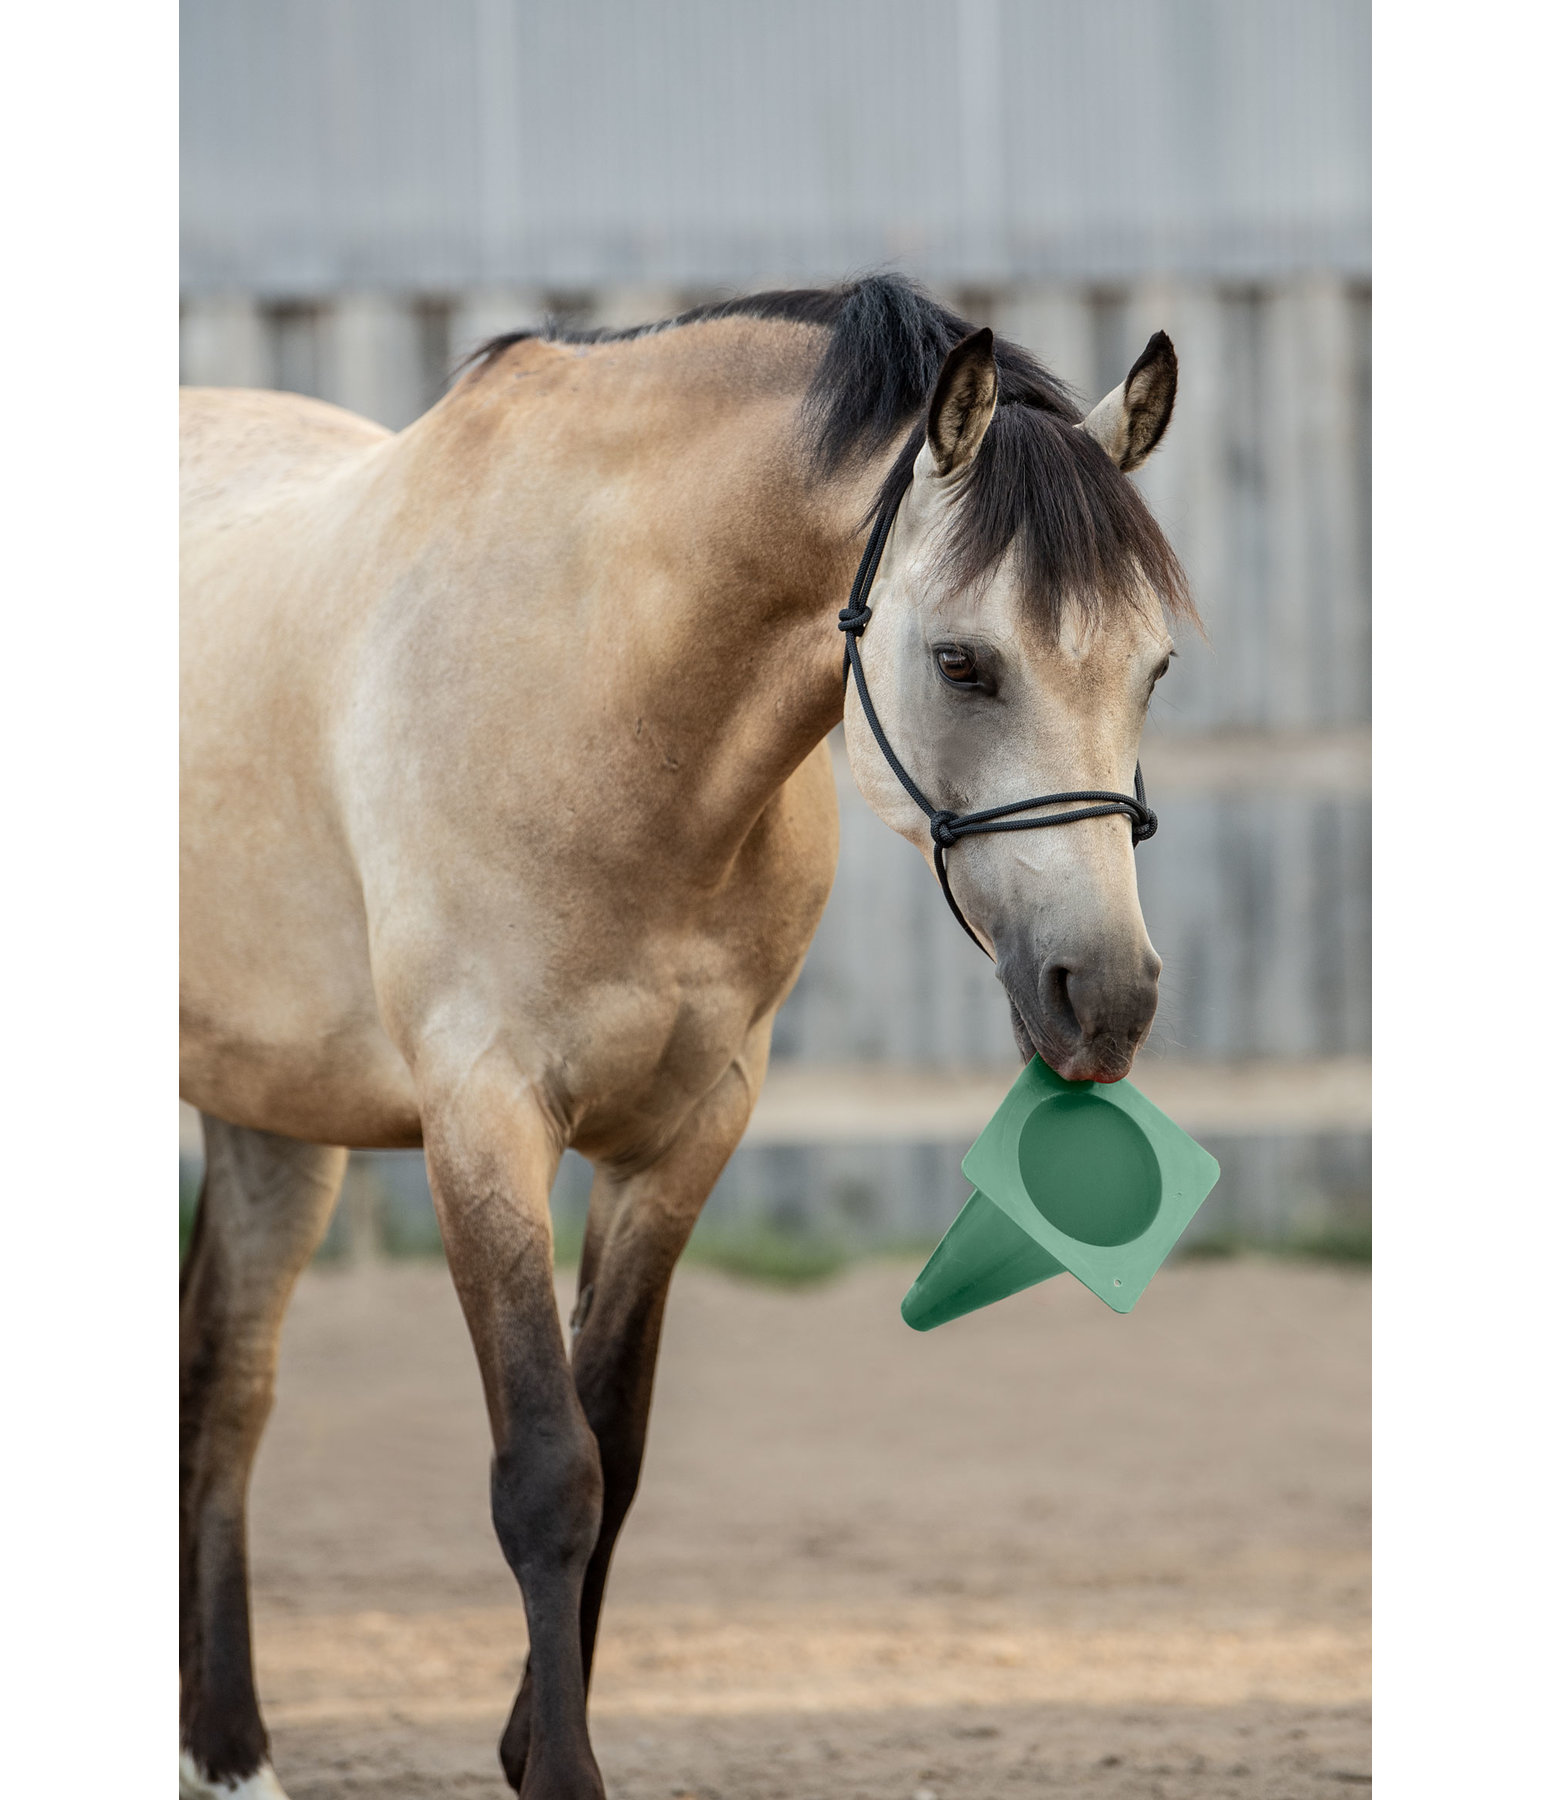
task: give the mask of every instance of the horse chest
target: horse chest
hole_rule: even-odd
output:
[[[643,930],[623,957],[598,961],[580,981],[568,983],[568,1005],[544,1009],[567,1041],[566,1060],[579,1101],[594,1105],[629,1096],[654,1115],[693,1098],[715,1081],[740,1051],[752,1030],[771,1017],[793,983],[817,919],[817,909],[792,904],[790,893],[773,893],[696,923],[692,929],[665,919],[656,931]]]
[[[832,805],[815,779],[812,793],[795,795],[714,897],[695,909],[671,903],[653,917],[644,901],[634,929],[615,941],[613,955],[601,956],[592,944],[585,973],[562,983],[568,1002],[561,1008],[556,987],[540,1011],[561,1029],[564,1086],[580,1113],[608,1134],[655,1136],[692,1109],[734,1063],[755,1045],[761,1065],[770,1021],[795,982],[832,882],[836,850]],[[812,771],[832,792],[832,778],[826,765]]]

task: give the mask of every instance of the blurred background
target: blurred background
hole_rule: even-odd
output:
[[[437,400],[458,357],[493,332],[542,323],[629,325],[753,287],[830,282],[871,268],[896,268],[1031,349],[1091,400],[1119,381],[1153,329],[1168,330],[1181,356],[1181,394],[1168,442],[1139,479],[1189,571],[1211,641],[1189,641],[1154,704],[1143,764],[1163,829],[1137,856],[1146,920],[1165,964],[1159,1020],[1134,1079],[1222,1161],[1223,1181],[1191,1229],[1196,1250],[1249,1243],[1362,1257],[1369,1240],[1369,19],[1363,0],[631,0],[197,0],[182,7],[182,380],[315,394],[399,428]],[[1017,1069],[1002,990],[949,915],[923,862],[859,803],[835,734],[843,838],[837,887],[798,986],[777,1022],[769,1088],[696,1236],[700,1251],[800,1274],[875,1248],[932,1242],[968,1193],[957,1165]],[[357,1154],[328,1250],[364,1257],[437,1245],[419,1156]],[[568,1156],[553,1202],[561,1247],[578,1237],[589,1173]],[[198,1184],[198,1123],[184,1110],[184,1205]]]

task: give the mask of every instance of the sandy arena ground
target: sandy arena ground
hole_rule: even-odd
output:
[[[612,1800],[968,1800],[1025,1794],[1168,1800],[1322,1800],[1368,1788],[1368,1302],[1366,1276],[1330,1268],[1231,1260],[1166,1269],[1130,1319],[1116,1318],[1068,1278],[920,1338],[901,1325],[896,1306],[912,1270],[874,1264],[821,1289],[787,1294],[689,1267],[674,1283],[642,1493],[616,1561],[593,1695],[594,1738]],[[487,1433],[474,1363],[444,1268],[395,1265],[361,1272],[309,1272],[290,1315],[277,1408],[254,1481],[252,1541],[259,1675],[280,1774],[294,1800],[506,1795],[494,1749],[522,1665],[523,1617],[487,1518]]]

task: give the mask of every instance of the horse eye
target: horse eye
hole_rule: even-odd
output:
[[[978,675],[975,660],[971,652],[955,647],[949,647],[937,651],[938,666],[946,679],[956,685],[973,685]]]

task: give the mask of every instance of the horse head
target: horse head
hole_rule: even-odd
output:
[[[1128,476],[1162,439],[1173,407],[1177,367],[1171,342],[1157,333],[1123,382],[1082,419],[1006,398],[998,374],[998,347],[988,329],[966,338],[946,357],[923,420],[877,504],[898,506],[875,577],[866,640],[866,687],[897,758],[937,808],[957,813],[1011,805],[1029,795],[1130,791],[1149,700],[1171,657],[1170,617],[1193,616],[1181,570]],[[995,964],[1010,999],[1014,1035],[1025,1061],[1036,1052],[1064,1078],[1115,1081],[1126,1075],[1156,1011],[1161,962],[1148,937],[1138,897],[1131,819],[1117,809],[1048,829],[995,830],[951,841],[951,898]],[[877,815],[931,857],[937,849],[927,811],[905,789],[869,726],[854,681],[846,700],[847,743],[858,788]]]

